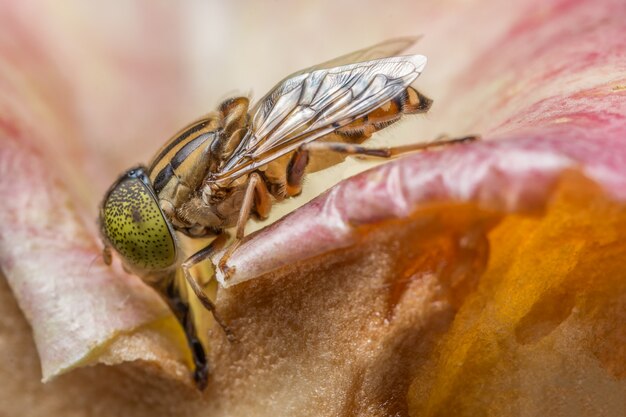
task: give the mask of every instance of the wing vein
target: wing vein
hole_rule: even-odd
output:
[[[381,57],[386,47],[393,48],[410,45],[414,40],[404,38],[377,45],[340,58],[295,74],[283,80],[257,103],[251,111],[249,132],[236,151],[215,176],[218,180],[232,180],[292,151],[302,144],[312,141],[344,126],[374,110],[401,94],[420,74],[426,63],[426,58],[419,55]],[[362,62],[344,62],[343,59],[358,59],[369,55],[380,58]],[[331,64],[338,66],[326,68]]]

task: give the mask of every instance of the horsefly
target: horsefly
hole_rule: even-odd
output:
[[[426,113],[433,102],[410,86],[426,65],[426,57],[419,55],[397,55],[415,42],[416,38],[402,38],[388,41],[298,72],[286,78],[249,109],[249,98],[239,97],[224,101],[216,111],[188,125],[163,146],[149,165],[132,168],[115,182],[106,194],[100,210],[100,226],[104,244],[103,256],[106,263],[110,264],[112,250],[119,255],[126,270],[137,275],[154,288],[168,304],[185,331],[195,365],[193,377],[199,389],[204,389],[208,379],[208,364],[204,349],[199,340],[188,301],[175,283],[176,271],[181,269],[189,285],[204,307],[211,312],[230,340],[232,334],[190,270],[193,265],[205,260],[227,241],[226,228],[236,227],[234,241],[225,251],[217,266],[227,279],[234,271],[227,266],[228,259],[243,238],[246,223],[251,216],[262,219],[268,216],[272,203],[300,194],[305,173],[319,171],[337,163],[337,158],[327,159],[323,154],[356,155],[389,158],[405,153],[475,139],[471,137],[453,139],[441,138],[433,142],[386,148],[367,148],[359,145],[374,133],[399,120],[403,115]],[[177,232],[193,238],[217,237],[210,244],[188,258],[183,254]]]

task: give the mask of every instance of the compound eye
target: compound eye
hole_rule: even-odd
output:
[[[144,183],[141,178],[135,175],[136,169],[130,171],[113,186],[106,197],[101,210],[100,221],[103,235],[110,245],[123,259],[125,266],[139,275],[166,269],[174,265],[176,258],[176,245],[169,224],[148,184]]]

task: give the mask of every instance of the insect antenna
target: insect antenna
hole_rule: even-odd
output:
[[[102,258],[102,255],[98,254],[96,254],[89,263],[88,266],[86,273],[86,274],[88,277],[93,266],[96,262],[97,260]]]

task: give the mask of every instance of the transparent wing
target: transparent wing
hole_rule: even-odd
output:
[[[406,37],[390,39],[385,41],[341,56],[314,66],[301,70],[286,77],[285,80],[300,74],[314,71],[320,69],[326,69],[361,62],[395,56],[400,54],[418,41],[422,36],[416,36],[412,37]]]
[[[338,67],[370,61],[396,56],[417,42],[422,36],[415,36],[413,37],[405,37],[390,39],[382,42],[341,56],[291,74],[282,80],[271,90],[255,104],[250,113],[253,117],[253,120],[257,120],[263,117],[262,115],[269,104],[274,102],[278,98],[280,87],[284,85],[289,84],[291,80],[297,80],[300,76],[324,69],[331,69]]]
[[[426,63],[426,58],[420,55],[409,55],[384,58],[336,67],[316,69],[298,73],[282,81],[257,104],[251,113],[251,129],[231,158],[221,169],[216,179],[234,179],[294,150],[301,145],[319,138],[363,116],[399,95],[419,76]],[[368,48],[328,62],[331,63],[360,56],[376,49]]]

